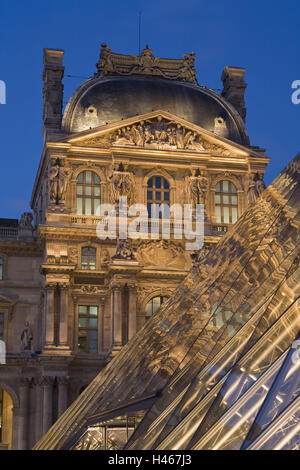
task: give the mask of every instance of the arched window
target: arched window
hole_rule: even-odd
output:
[[[4,265],[3,261],[3,258],[0,257],[0,280],[3,280],[3,263]]]
[[[152,315],[158,311],[161,306],[168,298],[169,297],[161,296],[156,296],[158,297],[154,297],[147,303],[146,307],[145,312],[146,319],[149,319]]]
[[[238,209],[237,190],[234,184],[228,180],[224,180],[219,182],[216,186],[215,199],[215,208],[216,222],[221,223],[228,224],[236,222],[238,217]]]
[[[81,269],[90,270],[95,270],[96,268],[96,249],[92,247],[84,247],[82,248],[81,265]]]
[[[164,177],[160,176],[153,176],[148,180],[147,189],[147,205],[148,213],[149,217],[153,216],[154,217],[161,217],[161,213],[152,213],[151,208],[152,204],[170,204],[170,190],[168,181]]]
[[[99,176],[95,173],[91,171],[84,171],[79,174],[77,178],[76,192],[77,206],[77,214],[82,215],[97,215],[97,210],[100,204],[100,180]]]

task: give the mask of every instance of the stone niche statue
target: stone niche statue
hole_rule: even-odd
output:
[[[198,168],[196,171],[192,169],[192,176],[189,177],[189,183],[188,187],[189,191],[189,203],[194,206],[197,204],[205,204],[205,201],[208,188],[208,178],[202,174]]]
[[[264,190],[265,188],[265,184],[263,180],[263,174],[255,173],[257,174],[251,174],[249,178],[248,187],[248,198],[249,204],[251,204],[255,202],[260,195]]]
[[[22,330],[21,337],[21,351],[24,352],[31,352],[31,346],[33,338],[33,334],[29,323],[27,320],[24,325],[23,332]]]
[[[127,170],[121,162],[116,170],[115,167],[108,179],[110,181],[112,198],[114,203],[118,204],[120,196],[127,196],[127,201],[129,205],[133,203],[134,195],[134,181],[132,173],[127,171]]]
[[[65,203],[66,194],[66,190],[69,179],[71,175],[71,169],[65,166],[64,165],[61,160],[58,159],[50,166],[48,175],[49,179],[49,188],[50,200],[51,204],[55,204],[56,205]]]

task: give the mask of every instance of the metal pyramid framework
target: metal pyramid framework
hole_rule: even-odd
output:
[[[192,270],[173,295],[93,381],[36,445],[34,449],[161,449],[300,449],[300,356],[299,352],[300,308],[300,154],[298,154],[239,220],[226,235]]]

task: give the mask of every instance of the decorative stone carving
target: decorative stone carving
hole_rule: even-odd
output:
[[[103,248],[101,251],[101,265],[104,266],[108,265],[110,262],[110,256],[109,252],[107,248]]]
[[[205,202],[208,186],[208,178],[206,177],[198,170],[192,170],[192,176],[189,177],[188,191],[189,197],[189,203],[194,206],[197,204],[205,204]]]
[[[142,265],[147,266],[168,266],[168,268],[185,269],[186,264],[185,251],[182,246],[172,241],[166,240],[147,240],[140,243],[137,253],[138,260]]]
[[[56,158],[56,161],[50,166],[48,175],[49,179],[49,188],[50,200],[51,204],[64,204],[65,202],[67,184],[71,175],[71,169],[63,165],[62,161]]]
[[[24,328],[21,334],[21,351],[24,352],[30,352],[31,350],[31,345],[33,338],[33,334],[30,326],[28,321],[27,320],[24,324]]]
[[[118,239],[117,243],[116,254],[111,258],[113,259],[134,260],[136,260],[133,248],[132,248],[130,240],[127,239],[123,240]]]
[[[78,262],[78,249],[75,247],[69,247],[68,250],[68,259],[71,264],[77,264]]]
[[[208,141],[204,139],[202,139],[202,144],[205,150],[209,152],[217,155],[226,156],[231,156],[236,155],[236,152],[233,151],[221,146]]]
[[[125,75],[131,75],[135,74],[161,76],[165,78],[176,80],[183,80],[196,83],[196,72],[194,66],[195,55],[194,52],[184,54],[182,59],[164,59],[153,56],[153,51],[146,45],[146,49],[143,49],[140,56],[132,55],[126,55],[113,53],[110,47],[103,43],[101,46],[99,63],[97,63],[98,75],[102,76],[110,74]]]
[[[263,176],[264,175],[256,173],[258,174],[254,174],[250,175],[248,185],[248,198],[249,204],[254,203],[256,200],[264,190],[265,189],[265,185],[263,180]]]
[[[127,196],[127,201],[129,205],[133,203],[134,197],[134,189],[135,185],[133,173],[126,171],[122,163],[120,163],[117,169],[114,169],[107,179],[110,181],[111,197],[113,202],[117,204],[121,196]]]
[[[21,218],[19,223],[20,227],[27,228],[32,228],[32,225],[33,217],[32,213],[28,212],[24,212],[23,214],[22,212]]]
[[[85,141],[85,145],[104,147],[117,146],[131,146],[142,147],[152,149],[183,149],[197,151],[205,151],[200,134],[177,123],[163,118],[161,115],[156,118],[138,122],[121,128],[116,131],[109,133],[99,137],[90,138]]]

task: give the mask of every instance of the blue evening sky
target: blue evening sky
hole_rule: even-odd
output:
[[[265,178],[268,184],[300,149],[299,141],[300,107],[291,103],[291,83],[295,80],[300,80],[300,51],[299,30],[300,0],[277,1],[271,0],[188,0],[184,1],[140,0],[115,1],[91,0],[86,1],[70,0],[0,0],[0,79],[7,83],[7,105],[0,104],[0,146],[1,168],[0,191],[0,217],[19,218],[21,212],[28,210],[31,192],[42,149],[42,53],[44,47],[64,49],[65,75],[82,75],[82,79],[65,77],[64,82],[65,90],[64,105],[72,93],[83,79],[94,74],[101,42],[106,42],[114,52],[127,53],[138,53],[138,12],[142,10],[141,48],[148,42],[155,55],[172,58],[182,57],[183,53],[192,51],[196,52],[196,66],[199,83],[214,89],[222,89],[220,77],[224,65],[241,66],[246,68],[246,80],[248,87],[246,92],[247,126],[252,145],[258,145],[266,149],[266,153],[271,159]]]

